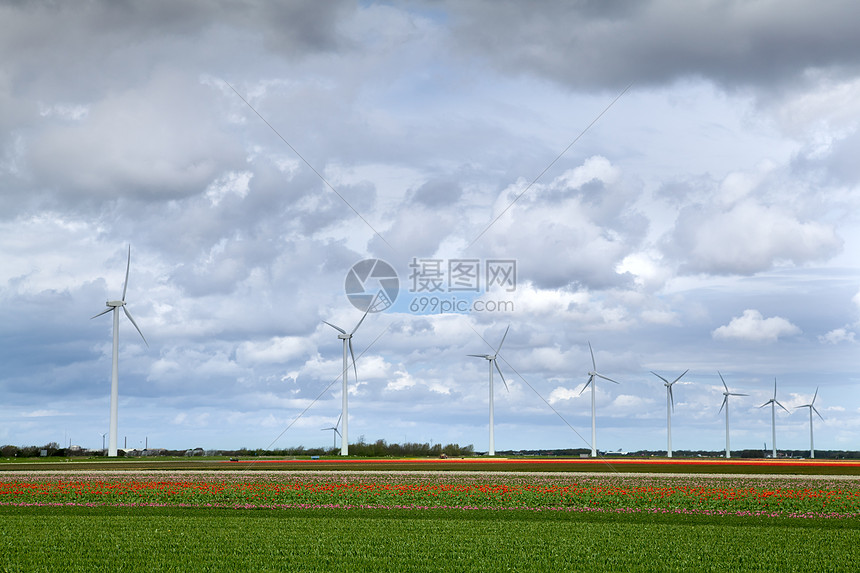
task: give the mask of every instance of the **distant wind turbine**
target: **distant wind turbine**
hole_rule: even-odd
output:
[[[800,405],[795,408],[801,408],[805,407],[809,408],[810,422],[810,458],[814,459],[814,452],[813,429],[813,419],[812,415],[813,411],[823,420],[823,418],[814,405],[815,400],[817,396],[818,388],[817,387],[812,401],[808,404]]]
[[[776,436],[775,429],[775,406],[779,405],[783,410],[788,411],[776,398],[777,386],[776,377],[774,380],[774,394],[772,398],[759,407],[762,408],[769,404],[771,405],[772,409],[772,459],[777,459],[777,451],[775,437]]]
[[[130,265],[130,244],[128,250],[127,267],[121,300],[106,301],[107,309],[91,318],[95,318],[113,311],[113,337],[112,360],[112,371],[110,413],[109,442],[108,456],[117,457],[118,427],[118,355],[119,333],[119,316],[117,309],[121,308],[127,317],[137,330],[147,347],[148,343],[127,308],[125,299],[127,290]]]
[[[674,409],[673,391],[672,386],[680,380],[690,369],[686,370],[674,380],[670,382],[665,378],[655,372],[650,372],[662,380],[667,390],[667,434],[668,438],[667,447],[667,457],[672,458],[672,444],[671,421],[671,414]]]
[[[509,329],[509,325],[506,329],[501,341],[494,354],[470,354],[467,356],[483,358],[488,361],[489,371],[489,449],[488,456],[495,456],[494,437],[494,393],[493,370],[495,367],[501,377],[506,389],[508,389],[505,379],[496,361],[497,356],[507,335]]]
[[[332,427],[323,428],[322,431],[333,430],[333,449],[336,448],[336,442],[337,436],[341,434],[338,429],[342,416],[341,414],[338,419],[335,425]]]
[[[355,363],[355,357],[352,344],[352,337],[368,314],[369,310],[367,310],[351,332],[347,333],[344,329],[326,321],[322,321],[339,332],[338,336],[343,342],[343,359],[342,382],[342,414],[343,430],[341,436],[341,455],[344,456],[348,455],[348,357],[352,357],[354,372],[357,380],[357,371]]]
[[[720,413],[725,406],[726,414],[726,459],[730,458],[730,449],[729,426],[729,405],[728,400],[729,396],[748,396],[747,394],[735,393],[730,392],[721,374],[718,372],[725,389],[723,393],[724,399],[721,406]]]
[[[580,396],[590,384],[591,386],[591,404],[592,426],[591,457],[597,457],[596,438],[596,414],[595,405],[596,401],[595,396],[595,378],[599,377],[605,380],[618,384],[618,382],[608,377],[597,372],[596,367],[593,350],[589,340],[588,344],[591,356],[593,369],[588,372],[589,377],[587,382],[581,391]]]

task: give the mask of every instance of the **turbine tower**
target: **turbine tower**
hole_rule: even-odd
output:
[[[776,392],[777,388],[776,383],[776,377],[774,380],[774,394],[772,398],[760,406],[760,409],[769,404],[772,406],[772,459],[777,459],[777,450],[775,440],[776,433],[775,432],[775,406],[778,405],[782,408],[787,412],[789,411],[776,399]]]
[[[91,318],[95,318],[113,311],[113,333],[112,366],[110,409],[110,420],[108,457],[117,457],[118,430],[118,355],[119,333],[119,315],[117,311],[121,307],[127,317],[137,330],[147,347],[148,343],[127,308],[125,299],[127,290],[130,265],[130,244],[129,246],[125,279],[121,300],[106,301],[106,309]]]
[[[343,422],[343,430],[341,436],[341,456],[348,456],[348,356],[352,357],[354,372],[357,380],[357,370],[355,364],[355,357],[352,344],[352,337],[368,314],[368,309],[351,332],[347,333],[344,329],[326,321],[322,321],[339,332],[338,336],[343,342],[343,359],[342,382],[342,409],[341,418]]]
[[[581,391],[580,396],[590,384],[591,386],[591,404],[592,426],[591,457],[597,457],[596,440],[596,414],[595,405],[596,401],[595,396],[595,378],[599,377],[605,380],[618,384],[618,382],[606,376],[601,374],[596,371],[596,365],[592,348],[589,341],[588,344],[593,366],[592,370],[588,373],[589,377],[587,382]]]
[[[336,440],[338,435],[341,435],[338,429],[342,416],[342,413],[338,419],[336,423],[333,427],[329,427],[321,429],[322,431],[333,430],[333,449],[337,448],[336,447]]]
[[[813,411],[823,420],[823,418],[815,407],[814,403],[817,396],[818,388],[817,386],[814,396],[812,400],[809,404],[798,406],[795,408],[801,408],[805,407],[809,408],[810,422],[810,458],[814,459],[814,452],[813,429],[813,419],[812,415]]]
[[[667,434],[668,438],[667,447],[667,457],[672,458],[672,445],[671,422],[671,414],[674,409],[673,391],[672,386],[682,378],[690,369],[686,370],[674,380],[670,382],[665,378],[653,371],[651,373],[661,379],[667,389]]]
[[[483,358],[488,361],[489,373],[489,447],[488,456],[495,456],[494,437],[494,392],[493,371],[494,367],[498,372],[505,386],[506,390],[508,389],[505,379],[496,361],[497,356],[507,335],[509,329],[509,325],[506,329],[501,341],[494,354],[470,354],[467,356]]]
[[[728,400],[729,396],[747,396],[747,394],[735,393],[730,392],[722,376],[718,370],[718,374],[724,386],[725,390],[723,393],[724,399],[720,409],[720,413],[725,406],[726,412],[726,459],[730,458],[730,450],[729,427],[729,407]]]

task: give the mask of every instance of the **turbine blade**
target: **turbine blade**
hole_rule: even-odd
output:
[[[339,327],[333,324],[326,321],[322,321],[323,323],[328,325],[335,329],[343,334],[347,334],[346,331]]]
[[[356,382],[358,381],[357,374],[356,359],[353,351],[352,338],[348,339],[348,345],[350,354],[352,358],[352,362],[354,370],[355,378]]]
[[[130,266],[130,245],[129,243],[128,250],[127,267],[124,284],[122,297],[121,300],[125,302],[128,283],[129,272]]]
[[[115,307],[108,307],[107,309],[90,318],[92,319],[96,318],[105,314],[115,309]]]
[[[135,327],[141,337],[145,343],[148,348],[148,343],[145,338],[140,329],[128,310],[126,306],[121,306],[127,317]]]
[[[818,415],[820,419],[824,420],[823,416],[821,416],[821,415],[818,411],[814,406],[810,406],[813,411]]]
[[[474,357],[478,357],[482,358],[489,359],[489,355],[488,355],[469,354],[466,356]]]
[[[730,395],[737,396],[749,396],[749,395],[741,393],[730,393]]]
[[[497,356],[504,342],[510,327],[509,325],[506,329],[502,339],[497,349],[495,353]]]
[[[689,372],[689,369],[687,369],[671,383],[673,384],[677,382],[685,375]]]
[[[774,393],[773,397],[774,401],[776,399],[777,389],[777,382],[775,377],[774,382]]]
[[[581,394],[584,393],[585,389],[587,389],[590,384],[592,384],[594,377],[592,374],[589,378],[587,382],[581,391],[579,395],[583,395]]]
[[[726,406],[728,398],[728,395],[724,395],[724,399],[718,412],[718,414],[721,413],[722,409]]]
[[[614,383],[618,384],[620,383],[608,377],[601,374],[595,372],[595,375],[603,379]]]
[[[660,375],[653,371],[651,371],[651,373],[659,378],[664,381],[664,383],[668,385],[669,384],[668,380]]]
[[[726,384],[720,372],[718,370],[718,374],[723,384],[725,389],[726,389],[726,392],[728,392],[728,389]]]
[[[504,376],[498,365],[497,361],[495,359],[492,361],[498,373],[501,378],[506,389],[509,393],[509,388],[507,384]]]
[[[811,404],[814,404],[815,400],[817,396],[817,393],[819,389],[820,388],[816,387],[816,390],[812,401]]]
[[[342,437],[342,435],[340,431],[336,428],[333,428],[334,432],[339,436]]]
[[[774,402],[781,407],[785,411],[790,413],[789,410],[786,409],[784,405],[777,401]]]
[[[591,356],[593,367],[592,371],[596,371],[596,365],[593,350],[589,340],[588,344]]]
[[[336,429],[338,428],[343,415],[343,413],[341,412],[336,423],[335,428]]]
[[[350,333],[350,334],[354,334],[360,326],[368,314],[370,310],[370,308],[367,309],[362,317],[351,332]]]
[[[668,384],[667,389],[668,387],[668,393],[670,401],[672,411],[674,412],[674,402],[672,386]]]

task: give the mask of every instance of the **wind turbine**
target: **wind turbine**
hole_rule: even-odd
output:
[[[343,423],[343,430],[341,436],[341,456],[348,456],[348,356],[352,357],[354,372],[357,380],[357,370],[355,364],[355,357],[352,344],[352,337],[368,314],[369,308],[349,334],[344,329],[326,321],[322,321],[339,332],[338,336],[343,342],[343,359],[342,382],[342,411],[341,415]]]
[[[772,398],[760,406],[760,409],[769,404],[772,406],[772,459],[777,459],[777,452],[775,440],[776,433],[775,432],[775,406],[778,405],[782,408],[787,412],[789,411],[776,399],[776,392],[777,388],[776,383],[776,377],[774,380],[774,394]]]
[[[488,361],[489,371],[489,449],[488,456],[495,456],[494,439],[494,393],[493,370],[495,367],[501,377],[506,389],[508,389],[505,379],[496,361],[497,356],[507,335],[510,326],[508,326],[496,351],[494,354],[470,354],[467,356],[483,358]]]
[[[587,382],[581,391],[580,396],[590,384],[591,386],[591,402],[592,426],[591,457],[597,457],[596,441],[596,425],[595,396],[595,378],[598,377],[611,382],[618,384],[618,382],[606,376],[601,374],[596,371],[596,365],[592,348],[589,340],[588,344],[591,355],[593,369],[588,372],[589,377]]]
[[[341,434],[338,429],[342,416],[342,413],[336,422],[335,426],[331,427],[323,428],[322,431],[333,430],[333,449],[336,448],[336,437]]]
[[[816,397],[817,397],[818,387],[817,387],[812,401],[808,404],[798,406],[795,408],[800,408],[805,407],[809,408],[810,422],[810,458],[814,459],[814,452],[813,429],[813,419],[812,415],[813,411],[823,420],[823,418],[815,407],[814,404]]]
[[[651,373],[663,380],[664,385],[667,389],[667,433],[668,437],[667,450],[667,457],[672,458],[672,445],[671,422],[671,413],[674,409],[673,391],[672,386],[682,378],[690,369],[686,370],[674,380],[670,382],[665,378],[653,371]]]
[[[748,396],[747,394],[735,393],[730,392],[719,370],[718,373],[726,391],[723,391],[724,399],[720,409],[720,413],[725,406],[726,412],[726,459],[730,458],[730,450],[729,427],[729,407],[728,400],[729,396]]]
[[[137,330],[147,347],[148,343],[127,308],[125,299],[127,291],[130,262],[130,244],[128,250],[127,267],[121,300],[106,301],[107,309],[91,318],[95,318],[113,311],[113,337],[112,360],[112,371],[110,413],[109,442],[108,456],[117,457],[118,427],[118,355],[119,333],[119,314],[117,310],[121,307],[127,317]]]

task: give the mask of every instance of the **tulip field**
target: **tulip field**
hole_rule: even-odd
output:
[[[860,539],[860,476],[796,476],[526,472],[340,471],[37,471],[0,473],[0,571],[66,570],[227,571],[478,571],[645,570],[763,571],[854,570]]]

